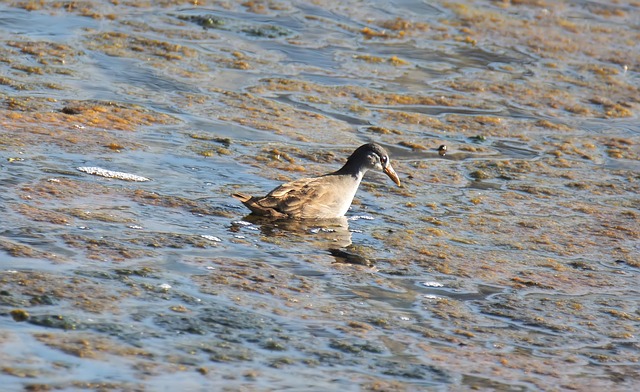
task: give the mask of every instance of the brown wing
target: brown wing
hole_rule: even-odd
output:
[[[345,203],[350,204],[353,197],[336,191],[336,186],[340,187],[341,183],[336,181],[336,176],[323,176],[314,178],[305,178],[284,184],[274,189],[264,197],[252,197],[242,194],[233,194],[236,198],[240,200],[255,214],[274,218],[331,219],[343,216]],[[344,187],[348,192],[350,187]]]
[[[273,209],[290,217],[304,217],[304,211],[309,205],[310,201],[320,199],[324,193],[325,187],[320,186],[320,178],[305,178],[284,184],[276,188],[263,198],[257,201],[257,204],[264,208]]]

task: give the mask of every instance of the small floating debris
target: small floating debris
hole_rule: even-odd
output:
[[[22,322],[28,320],[30,316],[28,312],[26,310],[20,309],[15,309],[10,312],[10,313],[15,322]]]
[[[443,287],[445,286],[441,283],[433,281],[429,281],[427,282],[421,282],[421,286],[422,285],[426,287]]]
[[[250,230],[259,231],[259,228],[257,227],[252,223],[246,221],[240,220],[238,221],[233,221],[231,224],[234,226],[245,227]]]
[[[226,24],[226,21],[223,19],[213,15],[179,15],[178,18],[182,20],[189,21],[198,25],[206,29],[209,28],[220,28]]]
[[[222,240],[218,237],[213,236],[209,235],[201,235],[201,237],[206,239],[210,241],[217,242],[222,242]]]
[[[309,232],[312,234],[325,233],[335,233],[336,231],[335,229],[325,228],[317,227],[319,228],[313,228],[309,229]]]
[[[122,172],[113,171],[97,167],[78,167],[77,170],[84,172],[88,174],[100,176],[108,178],[113,178],[122,180],[129,181],[141,182],[150,181],[148,178],[128,173]]]
[[[251,223],[246,221],[240,220],[238,221],[234,221],[233,220],[232,225],[243,226],[250,226],[253,224]]]
[[[448,148],[446,145],[440,145],[437,150],[439,155],[441,156],[445,156]]]
[[[172,286],[166,283],[163,283],[158,286],[159,288],[166,291],[172,288]]]
[[[428,300],[438,300],[442,297],[440,297],[436,295],[431,294],[427,294],[423,296],[425,297],[424,298]]]
[[[128,228],[136,230],[142,230],[143,228],[142,226],[136,225],[131,225],[127,226]]]
[[[357,216],[353,216],[346,219],[354,221],[361,220],[374,220],[375,218],[371,216],[365,215],[355,215]]]

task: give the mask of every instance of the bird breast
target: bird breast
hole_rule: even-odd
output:
[[[304,207],[303,216],[311,216],[323,219],[330,219],[342,217],[346,214],[350,207],[361,181],[361,177],[356,178],[347,174],[346,176],[332,176],[331,182],[333,190],[320,195],[316,203],[309,203]],[[342,192],[335,192],[335,189],[340,189]]]

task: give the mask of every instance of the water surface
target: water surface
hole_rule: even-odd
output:
[[[0,379],[7,390],[240,390],[244,391],[601,390],[631,390],[640,379],[638,275],[640,271],[638,77],[637,25],[640,13],[633,2],[568,1],[542,5],[537,2],[366,2],[192,3],[167,2],[157,5],[92,1],[70,4],[21,2],[0,4],[0,185]],[[399,189],[382,174],[369,172],[343,225],[327,227],[255,220],[230,194],[236,191],[262,195],[283,181],[335,171],[358,145],[374,140],[386,147],[404,186]],[[134,182],[89,175],[77,167],[94,167],[146,177],[152,181]],[[436,153],[441,144],[449,146],[446,157]]]

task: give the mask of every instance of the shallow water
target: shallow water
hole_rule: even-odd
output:
[[[0,380],[7,390],[190,390],[295,391],[540,390],[630,390],[640,381],[638,331],[640,320],[638,277],[640,272],[638,78],[637,24],[640,12],[633,3],[568,1],[545,5],[492,2],[363,2],[197,3],[133,4],[89,1],[84,3],[3,3],[0,7],[0,118]],[[344,222],[305,225],[255,220],[230,194],[237,191],[261,195],[285,180],[335,171],[354,148],[372,140],[385,145],[404,186],[397,188],[381,173],[368,173]],[[146,183],[90,175],[76,168],[93,167],[150,178]],[[438,156],[437,146],[448,145],[447,156]]]

